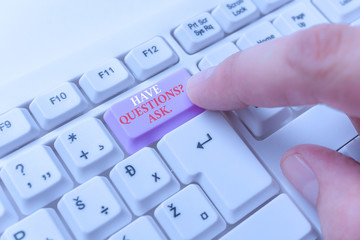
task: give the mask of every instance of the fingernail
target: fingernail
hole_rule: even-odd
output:
[[[189,79],[187,83],[187,88],[186,90],[189,97],[192,102],[196,104],[196,103],[200,102],[198,101],[198,97],[204,90],[204,86],[205,86],[204,82],[211,76],[214,71],[216,67],[211,67],[196,74]]]
[[[211,67],[201,72],[202,73],[202,77],[205,79],[208,79],[213,73],[216,68],[215,66],[213,67]]]
[[[194,82],[198,83],[197,82],[201,83],[199,82],[205,81],[210,77],[216,68],[217,67],[211,67],[209,68],[204,70],[200,72],[193,76],[190,80],[190,82],[194,83]]]
[[[316,205],[317,197],[318,197],[319,185],[318,181],[313,171],[303,159],[303,156],[299,154],[294,154],[296,155],[291,155],[285,158],[282,163],[281,167],[284,174],[292,184],[308,201],[314,205]]]

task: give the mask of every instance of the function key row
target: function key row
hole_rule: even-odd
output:
[[[0,115],[0,157],[14,150],[39,136],[42,129],[49,131],[85,112],[89,108],[90,104],[76,84],[71,82],[66,82],[53,90],[35,98],[29,106],[30,114],[28,110],[24,108],[17,108]],[[133,77],[122,62],[117,59],[112,59],[100,66],[83,74],[79,81],[79,85],[93,104],[98,104],[123,91],[134,85],[135,81]],[[131,69],[137,79],[144,80],[165,69],[174,64],[178,61],[178,57],[162,37],[156,37],[151,40],[133,49],[125,58],[125,62]]]

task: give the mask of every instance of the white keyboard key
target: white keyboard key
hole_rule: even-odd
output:
[[[290,106],[290,109],[296,113],[303,112],[309,109],[310,107],[311,109],[311,105],[306,105],[302,106],[302,105],[300,106]]]
[[[124,60],[127,65],[133,72],[137,79],[144,80],[165,69],[173,65],[178,61],[178,57],[166,42],[160,37],[156,37],[133,49],[126,55]]]
[[[237,46],[242,50],[244,50],[248,48],[264,42],[278,38],[282,36],[278,30],[269,22],[263,22],[254,26],[246,31],[245,32],[241,38],[236,42]]]
[[[89,118],[80,122],[63,133],[57,138],[54,144],[55,148],[78,183],[82,183],[99,174],[113,166],[124,158],[124,154],[123,152],[100,120],[93,118]]]
[[[186,52],[192,54],[206,47],[211,44],[220,39],[224,36],[224,32],[219,25],[213,18],[209,13],[203,13],[186,21],[186,22],[175,29],[174,34],[175,37],[179,42]]]
[[[251,22],[260,16],[260,13],[256,7],[251,0],[228,0],[222,2],[218,7],[213,10],[212,14],[214,17],[224,30],[224,31],[228,33],[232,32],[245,25]]]
[[[76,237],[76,239],[103,239],[109,236],[127,224],[131,221],[131,215],[114,189],[106,178],[97,176],[64,195],[58,203],[58,208],[68,225]]]
[[[213,66],[216,66],[226,59],[226,58],[239,51],[239,49],[232,43],[227,43],[223,45],[212,51],[208,54],[199,62],[198,66],[200,70],[204,70]]]
[[[87,72],[80,78],[79,83],[81,87],[85,92],[91,101],[95,103],[99,103],[108,98],[124,90],[130,86],[134,83],[134,79],[131,74],[128,73],[124,66],[119,60],[114,58],[105,63],[97,68]]]
[[[200,185],[223,216],[228,223],[234,223],[263,203],[278,192],[278,186],[258,161],[245,144],[220,113],[216,112],[205,112],[198,116],[164,136],[158,143],[158,148],[163,156],[182,183],[187,184],[194,182],[199,183]]]
[[[350,157],[351,157],[357,161],[360,162],[360,150],[359,152],[360,146],[360,137],[358,136],[350,142],[345,145],[339,152],[340,152]]]
[[[287,9],[283,12],[275,19],[273,23],[275,27],[279,30],[282,35],[289,35],[298,31],[306,29],[316,25],[327,23],[327,20],[316,10],[309,4],[301,2],[291,7],[292,8]]]
[[[71,237],[54,210],[52,209],[41,209],[36,212],[10,227],[5,231],[0,240],[29,240],[33,239],[40,240],[67,240],[72,239]]]
[[[281,6],[290,1],[291,0],[253,0],[256,5],[257,5],[261,12],[265,14],[270,12],[271,11]]]
[[[320,9],[331,22],[336,23],[350,23],[354,21],[359,18],[360,14],[360,1],[356,0],[313,0],[314,4]]]
[[[73,184],[69,177],[59,162],[56,156],[49,146],[36,146],[17,155],[6,164],[1,171],[0,175],[2,180],[19,208],[23,214],[29,214],[37,209],[46,205],[53,201],[72,188]]]
[[[263,139],[275,132],[287,123],[292,119],[292,113],[290,109],[285,107],[267,108],[261,108],[250,106],[250,107],[237,111],[238,116],[247,127],[254,136],[258,139]]]
[[[173,194],[180,189],[180,185],[164,164],[158,154],[154,149],[145,147],[126,159],[117,164],[110,173],[110,176],[114,184],[118,189],[133,212],[137,215],[141,215],[143,214]]]
[[[176,240],[190,240],[194,239],[201,240],[206,240],[214,238],[218,234],[225,229],[226,224],[214,207],[207,198],[200,188],[196,185],[189,185],[161,204],[154,212],[155,217],[165,230],[171,239]]]
[[[72,83],[67,82],[62,85],[54,90],[53,90],[48,93],[38,97],[34,99],[30,106],[30,110],[33,114],[41,127],[46,130],[49,130],[74,117],[78,114],[82,112],[87,107],[87,103],[85,99],[79,89]]]
[[[40,132],[39,128],[29,113],[26,109],[16,108],[5,113],[0,116],[0,157],[4,155],[26,143],[32,140],[38,136]]]
[[[352,23],[351,26],[360,26],[360,19],[358,19],[358,20]]]
[[[109,240],[140,240],[144,239],[155,240],[165,240],[167,239],[154,221],[150,216],[144,216],[137,219],[121,230],[109,238]]]
[[[284,180],[284,176],[281,172],[279,162],[284,152],[291,147],[301,144],[314,144],[326,147],[335,150],[339,149],[346,143],[355,137],[357,134],[348,117],[344,113],[324,105],[317,105],[312,107],[291,121],[272,135],[262,141],[258,141],[253,138],[248,138],[249,142],[252,146],[254,151],[258,154],[260,159],[263,159],[264,164],[270,168],[277,175]]]
[[[251,240],[266,239],[287,240],[310,239],[317,239],[315,232],[308,221],[289,198],[286,194],[282,194],[276,198],[252,215],[220,239],[223,240],[235,240],[242,239]]]
[[[4,192],[0,186],[0,233],[1,233],[9,226],[17,221],[18,221],[18,217],[13,207],[10,202],[6,197]]]

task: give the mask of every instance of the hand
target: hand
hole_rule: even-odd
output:
[[[189,80],[187,89],[190,99],[196,104],[207,109],[220,110],[232,110],[242,108],[250,105],[264,107],[307,105],[323,103],[342,111],[349,115],[355,127],[360,132],[360,53],[359,47],[360,39],[360,28],[351,27],[344,25],[322,25],[279,39],[267,42],[231,56],[217,67],[211,68],[196,75]],[[281,167],[284,174],[300,193],[316,206],[320,220],[324,239],[360,239],[360,165],[350,158],[326,148],[312,145],[301,145],[289,149],[281,159]]]

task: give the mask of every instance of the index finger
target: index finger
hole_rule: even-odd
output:
[[[187,89],[190,99],[196,104],[207,109],[220,110],[234,110],[250,105],[265,107],[317,104],[323,103],[341,110],[354,117],[360,117],[360,93],[360,51],[357,46],[360,42],[360,28],[351,27],[344,25],[322,25],[279,39],[270,41],[231,56],[217,67],[206,70],[194,76],[189,80]]]

